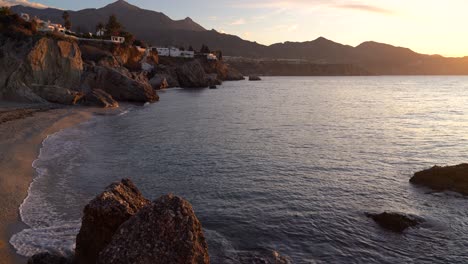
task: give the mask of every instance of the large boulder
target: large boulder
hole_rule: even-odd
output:
[[[387,212],[383,213],[377,214],[370,213],[366,213],[366,217],[367,216],[372,219],[383,228],[392,231],[400,233],[404,231],[408,228],[418,226],[423,220],[414,216],[399,213]]]
[[[83,97],[83,93],[70,90],[59,86],[53,85],[32,85],[31,87],[33,92],[40,97],[49,102],[68,105],[74,105],[78,103]]]
[[[410,180],[411,183],[424,186],[440,191],[444,191],[446,190],[451,191],[458,192],[464,195],[468,195],[468,164],[460,164],[455,166],[449,166],[443,167],[439,166],[435,166],[429,169],[418,172],[417,171],[414,175]]]
[[[83,86],[89,89],[101,89],[111,95],[114,99],[119,101],[140,102],[154,102],[159,100],[159,97],[156,92],[147,81],[139,79],[137,80],[131,78],[134,76],[127,76],[117,69],[102,66],[87,65],[86,75],[83,81]]]
[[[31,256],[28,260],[27,264],[72,264],[72,263],[71,259],[58,255],[56,255],[46,252],[42,253],[41,253]]]
[[[229,81],[234,81],[243,80],[245,79],[242,73],[241,73],[236,69],[230,66],[227,67],[226,75],[224,76],[224,80]]]
[[[0,83],[0,99],[4,99],[29,102],[45,102],[44,98],[37,94],[42,92],[38,89],[32,90],[32,86],[48,88],[49,87],[59,87],[70,90],[77,90],[80,85],[81,76],[83,71],[83,64],[79,47],[74,41],[55,39],[44,37],[36,41],[32,38],[26,41],[20,41],[7,38],[0,46]],[[43,92],[48,94],[51,90]]]
[[[252,76],[249,76],[249,81],[261,81],[262,79],[258,76],[254,75],[250,75]]]
[[[209,81],[205,72],[204,68],[198,60],[192,60],[194,61],[187,62],[178,67],[177,67],[176,71],[179,83],[181,87],[186,88],[203,88],[209,86]]]
[[[82,225],[76,240],[76,263],[81,264],[91,264],[96,263],[99,254],[110,242],[114,234],[119,227],[123,223],[138,212],[142,208],[150,203],[140,192],[130,180],[125,179],[120,182],[114,183],[107,187],[105,191],[92,200],[84,209],[82,221]]]
[[[194,212],[190,203],[179,197],[172,195],[165,195],[153,202],[127,221],[118,229],[109,245],[101,252],[98,263],[103,264],[125,264],[129,263],[136,264],[194,263],[201,264],[210,262],[208,253],[208,249],[202,229],[202,227]]]
[[[110,108],[119,107],[119,106],[118,102],[113,99],[111,95],[100,89],[95,89],[90,92],[86,94],[82,100],[82,104],[89,106],[97,106],[106,108]]]

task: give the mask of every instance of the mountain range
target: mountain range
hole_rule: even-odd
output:
[[[208,45],[212,50],[222,50],[224,55],[254,58],[289,59],[300,59],[319,64],[351,64],[361,67],[374,74],[403,75],[417,74],[421,75],[449,75],[468,74],[468,57],[460,58],[447,58],[437,55],[428,55],[420,54],[408,49],[375,42],[365,42],[355,47],[334,42],[322,37],[312,41],[279,43],[268,46],[253,42],[244,40],[237,36],[221,33],[214,30],[207,30],[188,17],[182,20],[173,20],[164,14],[156,11],[146,10],[130,4],[123,0],[118,1],[98,9],[85,9],[78,11],[69,11],[74,31],[94,32],[97,24],[101,22],[105,23],[110,15],[114,14],[125,29],[141,39],[152,45],[163,46],[179,46],[199,48],[204,44]],[[15,6],[11,9],[17,13],[27,13],[32,16],[37,16],[44,20],[49,20],[55,23],[62,23],[63,10],[50,8],[43,9],[21,6]]]

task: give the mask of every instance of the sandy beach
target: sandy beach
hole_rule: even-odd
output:
[[[0,102],[0,192],[1,196],[0,203],[0,264],[21,263],[26,263],[26,258],[17,255],[14,249],[8,242],[10,237],[15,233],[25,227],[20,220],[18,209],[24,198],[26,197],[28,188],[34,176],[34,172],[32,167],[32,163],[37,157],[43,140],[49,135],[87,120],[92,117],[93,110],[88,108],[74,107],[56,107],[48,105],[26,105]]]

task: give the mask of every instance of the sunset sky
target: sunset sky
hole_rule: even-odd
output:
[[[187,1],[181,0],[129,0],[128,2],[143,8],[162,12],[174,19],[182,19],[188,16],[206,28],[237,35],[243,38],[265,44],[288,41],[307,41],[322,36],[337,42],[354,46],[364,41],[371,40],[410,48],[420,53],[437,54],[448,56],[468,56],[468,1],[464,0],[363,0],[359,1],[339,0],[218,0],[214,1],[210,0]],[[99,8],[114,1],[108,0],[34,0],[42,5],[75,10],[92,7]],[[24,2],[28,0],[0,0],[0,3]]]

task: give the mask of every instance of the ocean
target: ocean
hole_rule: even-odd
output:
[[[160,92],[161,101],[144,107],[128,106],[118,115],[96,116],[90,121],[52,135],[44,141],[38,158],[33,165],[37,172],[26,199],[20,209],[21,218],[30,227],[12,237],[10,242],[20,254],[28,256],[46,250],[69,254],[73,249],[83,207],[113,181],[130,177],[147,198],[154,199],[164,194],[173,193],[190,201],[204,229],[213,263],[238,263],[245,255],[259,255],[274,249],[297,263],[468,263],[468,199],[455,193],[439,193],[409,184],[409,180],[414,172],[436,165],[452,165],[468,161],[468,77],[266,77],[260,82],[226,82],[217,89],[172,89]],[[392,211],[413,214],[426,219],[421,226],[399,234],[384,230],[366,216],[365,212],[378,213]]]

